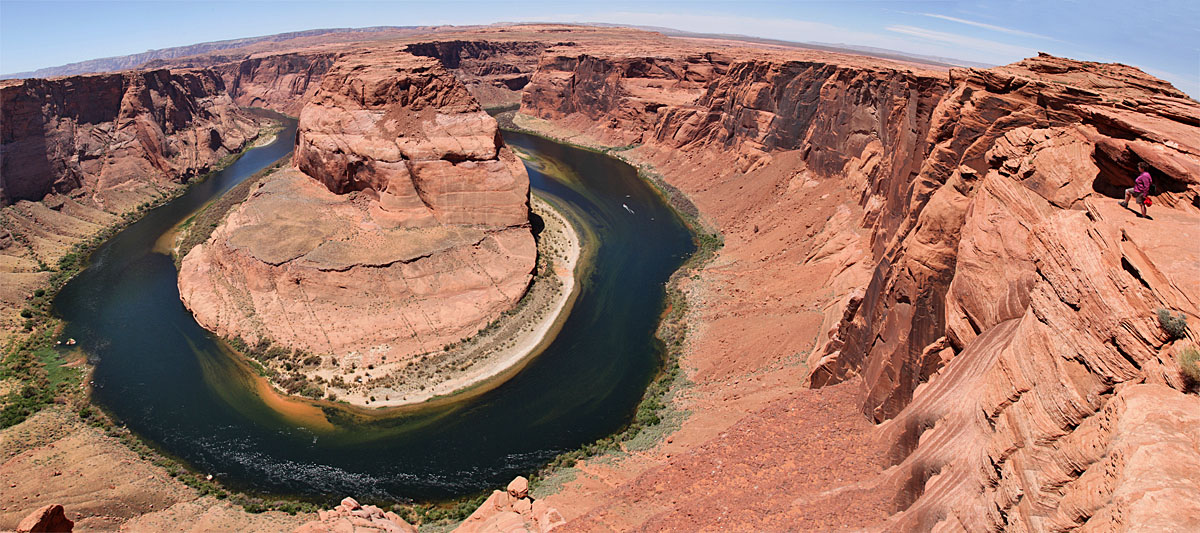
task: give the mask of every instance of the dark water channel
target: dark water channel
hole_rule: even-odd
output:
[[[296,124],[291,121],[273,144],[252,150],[230,166],[116,235],[94,253],[89,267],[64,288],[54,303],[57,312],[67,321],[64,337],[74,337],[95,366],[93,399],[124,424],[165,451],[238,490],[324,499],[353,495],[365,498],[430,500],[457,497],[506,483],[515,475],[532,471],[558,454],[614,432],[627,423],[648,382],[660,366],[661,348],[652,335],[664,304],[664,283],[694,249],[689,232],[662,200],[628,165],[604,156],[524,135],[506,132],[506,142],[538,160],[529,166],[533,189],[558,206],[579,225],[592,256],[576,304],[555,341],[516,376],[484,394],[447,405],[367,417],[326,405],[324,426],[300,424],[266,403],[255,391],[252,375],[196,323],[180,302],[172,258],[154,251],[156,242],[198,208],[291,150]]]

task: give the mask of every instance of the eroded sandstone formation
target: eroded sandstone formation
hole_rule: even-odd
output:
[[[303,106],[321,86],[321,80],[334,62],[336,54],[332,52],[322,52],[302,53],[298,52],[264,56],[256,56],[240,61],[217,65],[212,68],[222,74],[229,95],[238,105],[267,108],[296,117]]]
[[[14,326],[24,322],[18,315],[27,298],[51,276],[46,267],[54,265],[77,244],[119,221],[122,215],[180,189],[185,183],[217,165],[222,159],[241,149],[260,132],[261,121],[237,108],[226,93],[223,81],[216,73],[206,70],[155,70],[41,79],[0,81],[0,326]]]
[[[484,503],[455,529],[455,533],[520,532],[535,533],[547,533],[563,526],[565,521],[557,510],[547,505],[544,500],[534,500],[529,493],[529,484],[526,478],[519,476],[507,485],[505,491],[495,490]]]
[[[209,70],[179,71],[158,70],[77,76],[53,79],[6,80],[0,83],[0,96],[4,119],[0,128],[3,156],[0,171],[0,206],[23,200],[37,201],[52,193],[84,195],[109,212],[117,212],[144,189],[169,188],[207,170],[222,157],[239,149],[259,130],[255,121],[239,111],[230,99],[220,76]]]
[[[435,58],[459,80],[481,105],[488,107],[504,106],[519,103],[523,89],[529,81],[546,44],[538,41],[499,41],[450,39],[439,41],[421,41],[401,46],[402,53]],[[321,81],[340,52],[321,49],[271,54],[258,54],[244,59],[222,58],[208,58],[207,63],[220,63],[212,66],[224,79],[230,95],[238,105],[266,108],[296,116],[321,85]]]
[[[353,498],[346,497],[334,509],[318,511],[318,519],[295,528],[295,533],[318,533],[335,532],[358,533],[416,533],[417,528],[409,524],[393,512],[383,510],[373,505],[362,505]]]
[[[31,513],[16,526],[16,533],[26,533],[69,532],[73,530],[75,524],[65,516],[64,506],[57,504],[50,504]]]
[[[522,115],[571,141],[615,147],[635,163],[648,164],[695,201],[700,216],[726,237],[714,265],[684,284],[697,324],[682,363],[695,385],[683,402],[693,414],[672,441],[617,465],[588,464],[552,503],[577,529],[786,529],[792,519],[822,530],[845,526],[900,530],[1109,530],[1138,525],[1165,530],[1200,529],[1197,397],[1175,358],[1197,338],[1169,339],[1153,316],[1158,307],[1184,313],[1196,325],[1199,299],[1200,105],[1169,85],[1130,67],[1041,56],[1004,67],[943,71],[879,60],[706,41],[678,41],[620,30],[521,27],[495,29],[534,47],[484,47],[496,35],[396,44],[369,62],[427,68],[401,52],[432,57],[465,79],[523,87]],[[479,265],[497,264],[514,274],[524,236],[499,228],[518,244],[482,246],[498,231],[461,223],[467,200],[482,193],[447,189],[449,171],[492,152],[484,139],[493,128],[468,104],[449,114],[405,113],[430,126],[415,129],[377,104],[392,85],[375,82],[372,64],[329,68],[313,53],[303,61],[264,57],[239,79],[239,93],[276,110],[325,86],[297,149],[306,175],[294,170],[259,188],[192,261],[195,286],[210,284],[221,297],[190,298],[217,322],[257,308],[274,323],[323,325],[298,333],[328,347],[385,323],[415,333],[429,317],[420,288],[472,291],[483,278],[460,269],[468,247]],[[1138,162],[1149,163],[1160,191],[1146,221],[1115,204]],[[529,528],[533,505],[495,495],[476,514],[493,527]],[[461,104],[448,81],[430,96],[412,82],[404,93],[417,107]],[[370,315],[346,311],[365,300],[350,288],[371,286]],[[858,409],[867,417],[835,428],[811,417],[848,418]],[[508,201],[484,211],[502,228]],[[352,351],[362,365],[384,350]],[[804,438],[802,454],[776,441]],[[408,237],[442,230],[425,244]],[[792,398],[800,385],[818,387]]]
[[[716,62],[691,49],[650,56],[552,48],[545,55],[521,108],[554,132],[611,146],[629,145],[633,159],[655,164],[671,183],[701,197],[700,212],[710,207],[732,243],[720,270],[729,272],[738,258],[784,238],[758,232],[785,224],[786,209],[739,207],[751,219],[727,218],[726,197],[703,200],[711,189],[768,190],[782,206],[809,187],[839,192],[821,180],[837,180],[853,192],[844,199],[858,205],[857,224],[838,229],[804,258],[802,265],[840,257],[837,278],[848,275],[860,289],[837,294],[826,312],[828,329],[808,359],[810,384],[818,387],[862,376],[865,413],[877,422],[898,466],[874,484],[897,495],[890,527],[930,529],[954,525],[983,530],[1006,528],[1067,530],[1095,518],[1094,527],[1131,525],[1135,516],[1158,516],[1161,524],[1186,529],[1195,521],[1196,474],[1179,477],[1174,465],[1196,448],[1185,413],[1200,405],[1181,374],[1175,356],[1195,339],[1170,340],[1154,316],[1159,307],[1183,313],[1195,324],[1200,300],[1200,258],[1195,247],[1200,211],[1197,190],[1200,173],[1200,105],[1175,89],[1133,68],[1043,56],[991,70],[951,70],[950,76],[833,58],[822,61],[783,61],[770,57]],[[1150,165],[1159,190],[1150,222],[1115,204],[1141,161]],[[1132,457],[1125,439],[1154,443],[1169,455]],[[769,301],[787,297],[756,288]],[[755,181],[792,174],[774,185]],[[1142,422],[1153,409],[1156,427]]]
[[[183,260],[180,278],[181,297],[202,325],[223,335],[254,341],[264,339],[324,356],[332,355],[336,367],[378,368],[376,374],[386,374],[388,365],[406,363],[412,356],[432,352],[478,331],[520,300],[531,280],[537,252],[529,223],[529,180],[520,161],[501,143],[496,123],[436,60],[390,51],[342,56],[324,77],[320,89],[302,110],[294,157],[296,169],[277,173],[252,192],[247,201],[232,212],[208,242],[191,250]],[[322,365],[332,380],[341,376],[323,356]]]
[[[436,58],[459,79],[479,102],[486,107],[494,107],[511,105],[520,103],[522,91],[531,78],[546,44],[538,41],[496,41],[455,39],[442,41],[421,42],[408,45],[404,50],[414,55]]]

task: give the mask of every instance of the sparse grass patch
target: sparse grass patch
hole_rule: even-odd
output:
[[[474,496],[462,498],[451,502],[395,504],[390,509],[410,524],[421,524],[421,531],[446,531],[453,529],[453,525],[466,519],[487,500],[490,495],[490,490]]]
[[[1179,352],[1178,356],[1178,360],[1185,378],[1189,383],[1190,387],[1200,385],[1200,351],[1194,346],[1188,346]]]
[[[530,486],[530,495],[535,499],[540,499],[551,495],[561,491],[564,485],[576,479],[579,473],[578,468],[562,468],[549,473],[539,479],[539,483],[535,486]]]

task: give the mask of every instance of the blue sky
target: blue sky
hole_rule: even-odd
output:
[[[1167,80],[1195,97],[1200,97],[1200,2],[1192,0],[1126,2],[1065,0],[988,2],[972,1],[703,1],[507,2],[495,1],[391,2],[333,1],[312,2],[254,1],[246,2],[124,1],[32,1],[0,0],[0,73],[19,72],[76,61],[209,41],[318,28],[396,25],[477,24],[507,21],[605,22],[664,26],[693,31],[743,34],[794,41],[836,43],[868,46],[996,64],[1009,63],[1042,51],[1074,58],[1129,63]]]

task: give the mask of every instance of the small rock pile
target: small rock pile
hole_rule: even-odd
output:
[[[393,512],[385,511],[373,505],[360,505],[354,498],[346,497],[338,506],[331,510],[318,512],[319,520],[307,523],[296,529],[294,533],[324,533],[328,532],[347,533],[373,533],[377,532],[400,533],[417,533],[417,528],[409,524]]]
[[[506,492],[497,490],[469,517],[456,529],[454,533],[513,532],[549,532],[566,523],[559,512],[542,501],[535,501],[528,495],[528,479],[519,476],[508,485]]]

